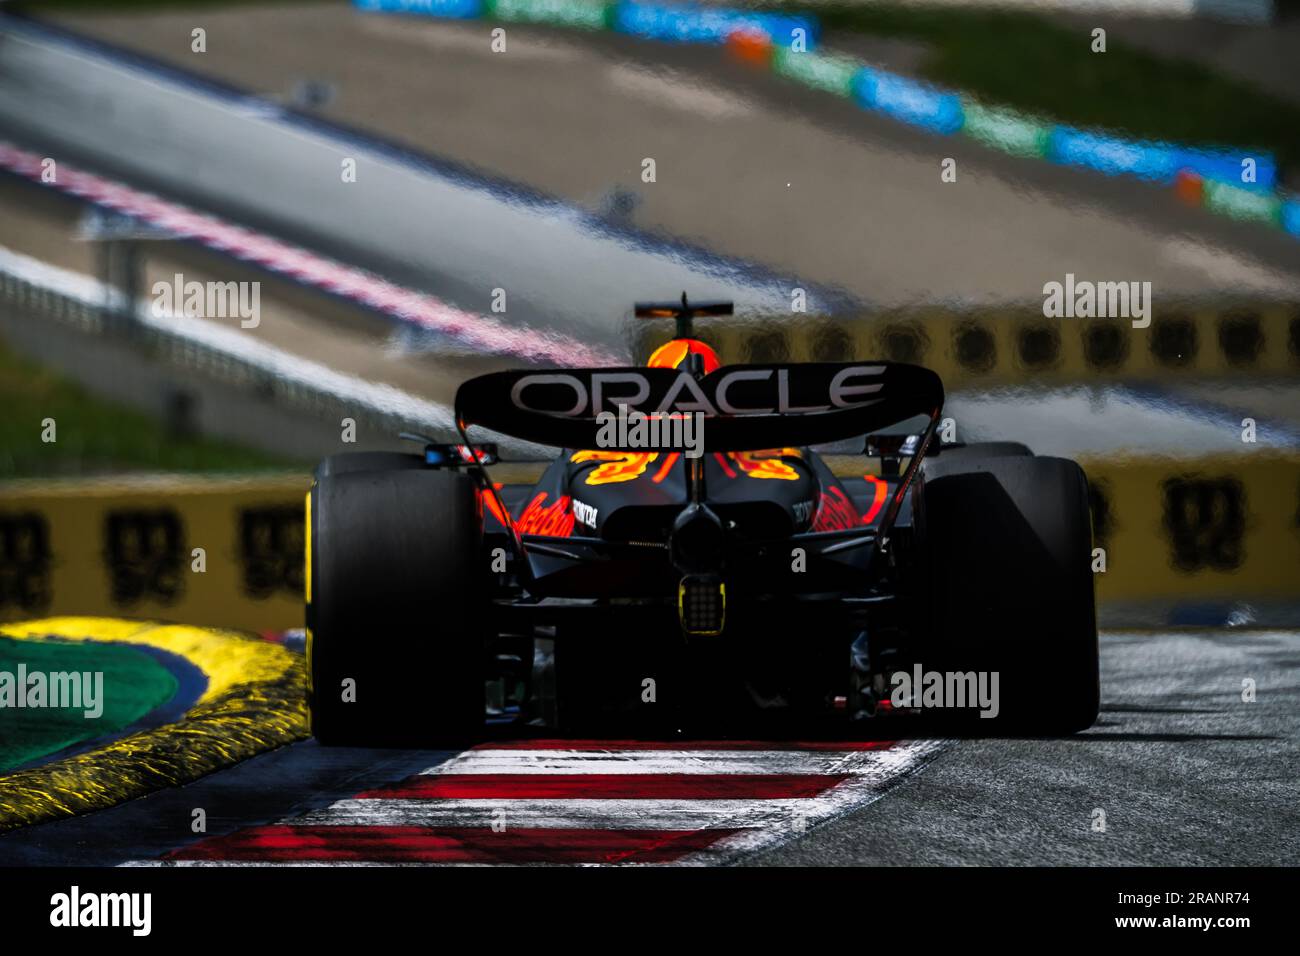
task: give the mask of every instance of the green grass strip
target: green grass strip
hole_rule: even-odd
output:
[[[94,396],[48,369],[15,356],[0,339],[0,436],[0,478],[53,476],[146,469],[173,472],[215,471],[228,472],[283,470],[294,463],[226,442],[195,436],[175,436],[152,417]]]
[[[1105,53],[1092,53],[1090,31],[1069,28],[1032,13],[994,10],[924,9],[888,4],[820,4],[814,9],[823,27],[823,43],[834,46],[837,32],[916,40],[932,48],[920,69],[925,79],[980,99],[1077,127],[1108,129],[1118,136],[1195,145],[1219,145],[1269,150],[1283,167],[1300,164],[1300,106],[1193,61],[1161,57],[1122,43],[1112,30]],[[776,6],[792,12],[807,9],[796,0]]]

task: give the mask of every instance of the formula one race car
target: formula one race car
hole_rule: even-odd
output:
[[[949,732],[1073,733],[1091,725],[1098,714],[1099,694],[1090,515],[1085,474],[1074,461],[1036,456],[1017,442],[941,446],[935,439],[944,397],[939,377],[924,367],[878,362],[724,365],[692,329],[695,316],[731,313],[728,303],[682,303],[637,305],[638,317],[675,319],[676,335],[641,368],[502,371],[467,380],[455,396],[460,445],[424,439],[424,453],[366,452],[335,455],[319,464],[308,500],[307,611],[312,727],[322,744],[465,745],[505,724],[586,735],[877,734],[933,725]],[[500,446],[472,444],[472,425],[561,451],[534,484],[499,483],[489,476]],[[856,458],[812,451],[848,441]]]

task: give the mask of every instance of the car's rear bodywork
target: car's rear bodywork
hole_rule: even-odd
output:
[[[695,378],[687,369],[613,369],[499,373],[467,382],[458,395],[457,418],[529,439],[567,444],[536,485],[499,490],[483,480],[488,533],[511,554],[515,581],[530,598],[673,598],[685,580],[708,577],[730,587],[731,603],[868,591],[890,533],[910,526],[910,489],[943,403],[938,377],[923,369],[886,362],[728,367]],[[847,484],[808,445],[845,439],[922,415],[927,427],[913,441],[906,468],[893,475],[867,475]],[[597,416],[621,410],[652,414],[702,414],[702,441],[693,449],[620,446],[600,441]],[[713,525],[713,534],[690,535],[692,524]]]
[[[457,647],[454,678],[461,682],[487,679],[489,712],[502,720],[616,731],[619,716],[679,730],[703,714],[714,729],[762,716],[853,722],[898,710],[889,682],[922,657],[999,665],[1017,674],[1014,700],[1021,716],[1047,713],[1051,726],[1078,729],[1096,717],[1096,645],[1086,488],[1081,469],[1066,460],[1033,458],[1024,447],[976,447],[962,463],[933,470],[942,528],[928,530],[926,462],[943,456],[934,441],[943,405],[943,385],[931,370],[891,362],[719,365],[707,346],[690,335],[693,309],[684,305],[638,308],[678,318],[678,336],[652,357],[651,367],[494,372],[465,382],[455,402],[462,444],[427,442],[422,456],[396,456],[390,467],[429,473],[400,479],[376,477],[360,456],[329,459],[317,471],[321,494],[312,523],[329,527],[324,513],[363,533],[375,521],[403,539],[406,553],[392,557],[395,600],[384,619],[405,631],[429,626],[415,619],[420,602],[411,592],[431,586],[434,619],[448,623],[418,649],[425,669],[441,668],[440,641],[471,642],[483,667],[465,663],[464,642]],[[502,484],[491,477],[496,447],[475,444],[479,428],[557,449],[538,480]],[[361,618],[371,607],[352,577],[390,581],[344,554],[331,577],[351,595],[342,605]],[[409,536],[406,521],[442,522],[460,529],[442,547]],[[344,628],[329,640],[343,655],[320,670],[326,685],[343,673],[356,636]],[[1039,676],[1069,670],[1072,690],[1039,704]],[[1058,640],[1041,636],[1058,612],[1070,616]],[[832,466],[813,446],[849,442]],[[474,502],[469,525],[451,499]],[[1022,594],[1017,580],[1039,582]]]

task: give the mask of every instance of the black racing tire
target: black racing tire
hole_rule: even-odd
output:
[[[349,473],[367,471],[417,470],[425,467],[423,456],[416,453],[384,451],[359,451],[342,453],[327,457],[318,464],[314,474],[315,479]]]
[[[1023,443],[1008,441],[997,441],[949,446],[940,446],[937,454],[927,455],[922,464],[928,477],[965,470],[974,460],[989,458],[1014,457],[1033,457],[1033,452]]]
[[[484,636],[481,627],[487,602],[488,568],[481,563],[482,529],[473,479],[456,472],[400,470],[335,472],[315,481],[309,500],[307,643],[312,733],[322,745],[387,746],[464,746],[482,737],[485,712],[483,672]],[[354,700],[344,700],[349,680]]]
[[[969,460],[966,470],[925,477],[923,488],[925,539],[922,552],[929,571],[930,634],[920,661],[924,670],[999,672],[999,713],[995,719],[974,718],[964,724],[974,731],[1018,732],[1042,735],[1063,735],[1085,730],[1095,722],[1099,708],[1099,675],[1090,514],[1085,473],[1075,462],[1059,458],[1010,456]]]

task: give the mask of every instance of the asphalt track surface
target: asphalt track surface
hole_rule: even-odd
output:
[[[1074,738],[914,741],[857,749],[765,743],[497,742],[461,754],[321,748],[309,741],[284,747],[185,787],[158,793],[109,810],[0,836],[0,864],[173,865],[303,863],[544,863],[828,865],[988,864],[1247,865],[1300,863],[1300,812],[1293,801],[1300,772],[1300,635],[1292,631],[1112,632],[1102,636],[1102,717],[1093,729]],[[189,832],[193,809],[207,811],[207,834]],[[1256,701],[1242,701],[1244,679],[1256,681]],[[1105,814],[1105,831],[1094,829],[1098,809]]]

